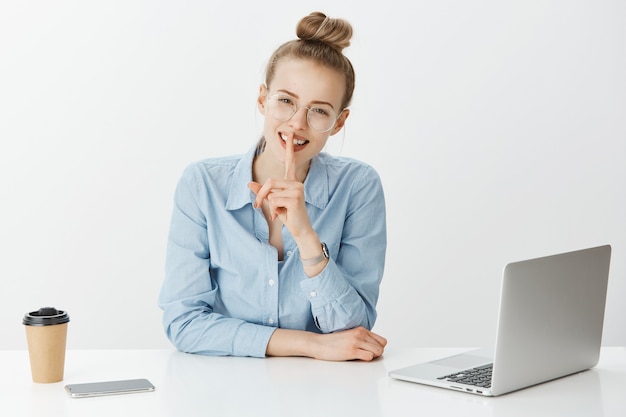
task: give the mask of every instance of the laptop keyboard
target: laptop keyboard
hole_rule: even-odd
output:
[[[491,388],[491,380],[493,364],[488,364],[480,367],[472,368],[437,378],[437,379],[452,382],[462,383],[467,385],[471,385],[483,388]]]

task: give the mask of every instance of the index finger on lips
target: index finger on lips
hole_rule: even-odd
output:
[[[296,167],[294,154],[293,133],[288,135],[286,142],[286,149],[285,168],[285,172],[284,179],[289,180],[297,180],[296,173]]]

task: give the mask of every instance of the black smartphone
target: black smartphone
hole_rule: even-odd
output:
[[[72,384],[65,385],[66,392],[72,397],[77,398],[123,394],[154,391],[155,389],[154,385],[147,379],[131,379],[129,380],[108,381],[100,382]]]

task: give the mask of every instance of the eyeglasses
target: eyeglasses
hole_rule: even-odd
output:
[[[307,121],[309,126],[314,130],[320,132],[328,132],[334,127],[336,122],[339,117],[333,109],[328,105],[322,103],[310,108],[305,106],[298,105],[293,97],[287,94],[282,93],[278,93],[268,97],[267,111],[270,116],[275,119],[282,122],[290,120],[298,110],[299,108],[303,107],[307,109]]]

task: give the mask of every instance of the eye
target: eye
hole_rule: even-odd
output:
[[[276,99],[279,103],[291,105],[293,105],[294,102],[293,101],[289,96],[284,96],[280,95],[282,96],[277,96]]]
[[[318,117],[328,117],[332,114],[332,110],[322,107],[315,107],[310,109],[313,115],[314,115]]]

